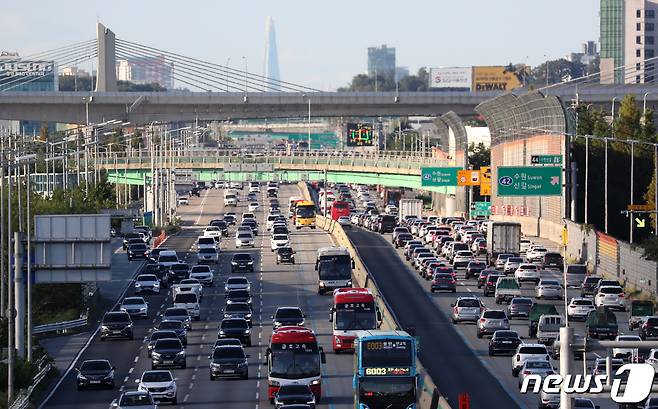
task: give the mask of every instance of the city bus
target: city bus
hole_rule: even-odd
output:
[[[354,349],[354,340],[356,337],[356,331],[363,330],[373,330],[378,328],[381,321],[381,314],[376,305],[375,298],[370,290],[366,288],[341,288],[333,290],[333,300],[330,312],[330,322],[332,322],[332,345],[334,352],[350,351]]]
[[[364,409],[383,408],[416,409],[418,396],[417,383],[416,352],[416,340],[406,332],[397,330],[389,331],[358,331],[355,343],[354,397],[355,408]]]
[[[309,227],[312,229],[316,228],[315,221],[316,223],[315,204],[311,201],[304,200],[296,203],[294,213],[293,222],[297,230],[303,227]]]
[[[322,386],[321,381],[321,365],[327,361],[322,348],[318,346],[318,342],[313,331],[304,327],[296,326],[283,326],[273,331],[265,355],[265,363],[268,373],[268,395],[270,402],[274,403],[274,395],[282,384],[307,384],[315,396],[316,402],[320,403]]]
[[[315,265],[315,269],[318,273],[318,294],[322,295],[326,292],[331,292],[335,289],[348,287],[352,287],[352,270],[354,267],[354,262],[347,248],[341,247],[322,247],[318,249],[318,253]]]
[[[348,202],[344,201],[334,201],[331,207],[331,218],[334,220],[338,220],[339,217],[344,216],[348,216],[348,218],[350,213],[349,210],[349,206]]]

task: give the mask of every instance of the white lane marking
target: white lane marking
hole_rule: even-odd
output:
[[[134,360],[134,363],[137,363],[138,362],[140,357],[138,356],[136,356]]]
[[[131,367],[128,372],[130,374],[132,374],[134,370],[134,367]]]

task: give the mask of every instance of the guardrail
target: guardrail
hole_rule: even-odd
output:
[[[35,326],[33,327],[32,334],[40,334],[57,331],[58,333],[62,332],[64,333],[71,329],[76,328],[82,327],[87,325],[88,320],[86,316],[73,320]]]
[[[48,374],[53,367],[52,363],[46,360],[46,355],[41,360],[38,365],[40,369],[38,373],[33,377],[33,382],[26,390],[22,391],[14,401],[9,407],[9,409],[26,409],[31,407],[30,398],[34,390],[39,384]]]
[[[316,219],[316,226],[331,234],[337,245],[348,249],[354,260],[355,264],[353,271],[353,282],[359,287],[370,289],[374,296],[384,304],[384,308],[381,309],[383,319],[381,329],[392,330],[403,328],[395,315],[392,308],[388,304],[385,298],[380,292],[376,282],[372,279],[367,267],[362,261],[358,251],[352,244],[341,225],[331,219],[317,214]],[[419,409],[451,409],[450,405],[440,393],[433,381],[419,361],[418,368],[420,374],[419,381],[419,388],[421,392],[419,398]],[[299,186],[305,199],[312,200],[306,184],[300,182]]]

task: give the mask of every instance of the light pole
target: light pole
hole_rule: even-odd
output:
[[[615,128],[614,129],[615,111],[615,101],[616,101],[618,97],[614,96],[616,97],[613,97],[611,105],[611,120],[612,118],[611,125],[611,135],[614,136],[614,132]]]
[[[226,67],[226,92],[229,92],[229,65],[231,58],[229,57],[227,58]]]
[[[248,71],[247,64],[247,60],[246,56],[242,56],[243,61],[245,66],[244,79],[245,82],[244,87],[245,98],[246,98],[248,90],[248,86],[247,75]]]

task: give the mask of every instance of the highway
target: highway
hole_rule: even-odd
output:
[[[323,369],[323,402],[318,406],[335,409],[353,407],[352,386],[353,359],[351,355],[335,355],[331,349],[331,329],[328,316],[331,301],[330,297],[317,295],[314,265],[317,247],[331,245],[330,236],[321,230],[290,231],[292,244],[297,252],[295,265],[276,265],[274,255],[270,250],[269,234],[265,230],[263,210],[257,213],[259,230],[254,249],[248,249],[255,259],[256,271],[245,275],[251,280],[254,300],[254,325],[252,331],[253,347],[245,349],[249,355],[249,380],[221,379],[210,382],[208,370],[208,356],[217,335],[221,309],[224,305],[223,284],[230,271],[230,259],[235,252],[232,228],[228,238],[222,239],[220,264],[215,269],[215,286],[204,288],[204,296],[201,305],[201,320],[192,322],[193,330],[188,333],[187,369],[171,369],[177,380],[178,407],[212,408],[217,407],[238,409],[270,407],[267,395],[267,373],[263,363],[263,355],[271,334],[271,316],[278,306],[300,306],[307,316],[306,325],[314,330],[327,355],[327,362]],[[135,340],[109,340],[102,343],[97,335],[81,355],[77,365],[87,359],[109,359],[116,368],[116,390],[77,391],[75,382],[76,372],[71,371],[45,406],[49,408],[69,408],[73,406],[89,408],[107,408],[114,398],[118,398],[121,391],[136,390],[136,381],[144,371],[152,369],[146,353],[146,337],[159,321],[159,315],[173,303],[168,290],[159,295],[144,296],[149,303],[149,315],[147,319],[135,320]],[[180,206],[177,211],[183,222],[183,229],[179,234],[169,237],[163,246],[177,251],[193,264],[193,246],[202,229],[211,219],[218,218],[224,211],[221,190],[204,190],[200,198],[190,198],[190,206]],[[289,196],[300,194],[296,186],[281,186],[279,200],[285,209]],[[235,210],[238,215],[244,210],[244,202]],[[134,295],[131,287],[126,296]]]

